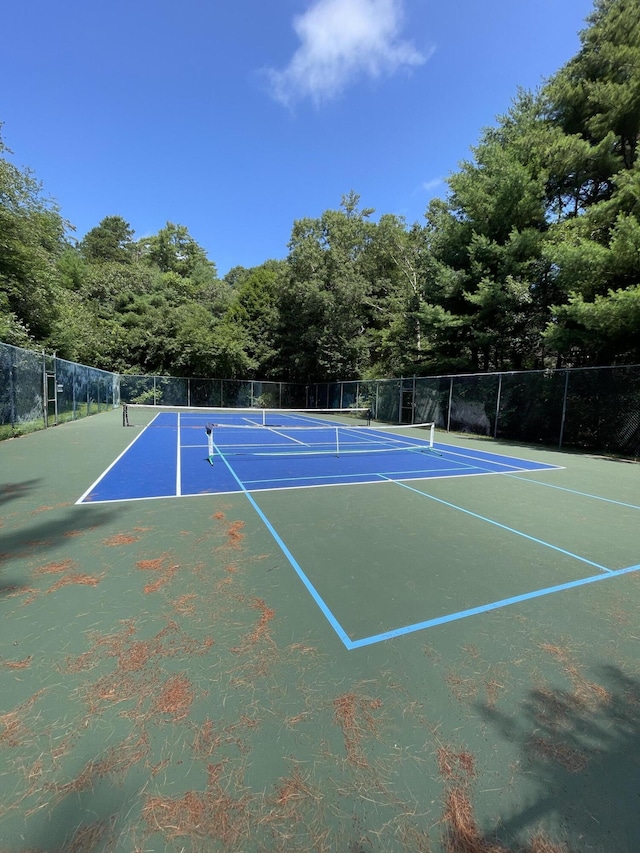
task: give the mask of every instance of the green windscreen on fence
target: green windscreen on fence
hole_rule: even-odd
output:
[[[373,419],[391,424],[434,423],[440,430],[550,446],[594,450],[638,458],[640,454],[640,365],[587,368],[571,368],[460,375],[302,383],[272,381],[116,374],[6,344],[0,343],[0,426],[4,436],[81,417],[125,403],[172,406],[342,409],[354,407],[370,409]]]

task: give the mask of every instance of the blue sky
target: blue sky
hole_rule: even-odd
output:
[[[80,238],[107,215],[120,215],[131,224],[137,238],[155,233],[169,221],[185,225],[223,275],[235,265],[255,266],[270,258],[285,258],[293,221],[338,208],[343,195],[354,189],[364,207],[404,216],[409,224],[422,219],[430,198],[447,193],[443,181],[470,153],[482,130],[507,110],[519,87],[535,89],[576,53],[592,0],[242,0],[109,0],[108,4],[82,0],[23,0],[3,6],[3,46],[0,55],[0,117],[3,139],[18,166],[31,168]]]

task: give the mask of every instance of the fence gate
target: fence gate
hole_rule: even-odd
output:
[[[51,360],[44,356],[44,424],[47,428],[52,421],[53,425],[58,425],[58,401],[57,396],[58,388],[55,361],[55,355]],[[50,361],[50,366],[47,366],[47,361]]]
[[[415,400],[415,379],[405,379],[401,381],[400,398],[400,423],[407,424],[414,424]]]

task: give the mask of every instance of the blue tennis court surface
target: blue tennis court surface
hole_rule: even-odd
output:
[[[77,503],[91,503],[296,488],[374,483],[547,470],[558,466],[483,451],[466,449],[436,442],[430,447],[428,430],[396,430],[328,422],[317,423],[307,416],[282,416],[279,423],[266,426],[260,422],[258,409],[254,421],[246,417],[236,424],[216,423],[213,428],[213,454],[210,458],[207,414],[159,412],[151,424],[138,433],[130,445],[83,495]]]

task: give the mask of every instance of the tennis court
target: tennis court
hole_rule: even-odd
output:
[[[1,851],[262,850],[431,851],[480,849],[483,837],[523,851],[537,833],[577,850],[633,851],[640,833],[633,784],[640,702],[640,679],[637,671],[640,555],[640,470],[635,463],[444,434],[426,425],[393,428],[370,422],[366,412],[130,410],[125,428],[118,410],[0,445],[3,468],[3,622],[8,640],[0,669],[6,706],[0,710],[0,771],[5,782],[0,819]],[[476,848],[462,847],[462,813],[478,836]]]
[[[156,411],[142,406],[132,416],[148,422],[125,451],[82,496],[79,502],[90,502],[294,488],[372,483],[391,480],[407,480],[542,470],[551,467],[543,463],[479,451],[462,452],[441,444],[433,446],[433,424],[399,428],[381,424],[371,427],[366,410],[302,411],[274,411],[260,410]],[[214,470],[203,464],[207,460]]]

